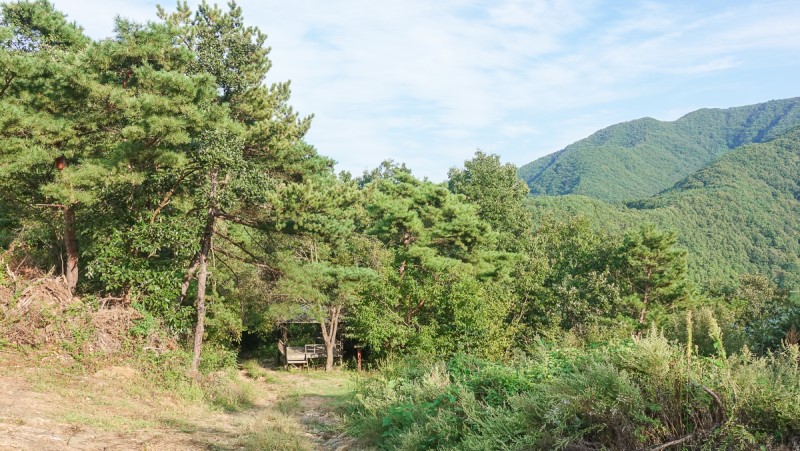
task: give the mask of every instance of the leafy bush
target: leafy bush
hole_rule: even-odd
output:
[[[208,343],[203,349],[203,357],[201,361],[200,370],[205,374],[228,369],[236,368],[237,364],[237,352],[230,349],[214,343]]]
[[[712,328],[705,333],[719,344],[715,355],[698,355],[688,346],[669,341],[655,329],[641,339],[630,339],[582,349],[539,343],[528,359],[504,365],[461,355],[443,363],[428,364],[406,361],[388,365],[379,373],[364,380],[353,399],[348,420],[350,432],[383,449],[565,449],[578,447],[596,449],[633,449],[656,446],[678,439],[683,447],[708,446],[722,449],[800,445],[800,374],[797,345],[786,344],[781,352],[758,358],[746,351],[729,357],[721,345],[721,330]]]

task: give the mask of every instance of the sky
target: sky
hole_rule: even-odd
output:
[[[415,175],[441,182],[451,167],[460,166],[478,150],[499,155],[503,161],[521,165],[558,150],[606,126],[647,116],[672,121],[687,113],[705,107],[724,108],[800,96],[800,1],[678,0],[665,1],[539,0],[379,0],[240,0],[246,22],[267,33],[273,65],[267,82],[291,80],[293,107],[302,114],[315,115],[306,141],[337,161],[337,168],[358,175],[388,159],[406,163]],[[116,15],[142,22],[155,19],[156,2],[147,0],[53,0],[54,5],[95,39],[113,36],[113,19]]]

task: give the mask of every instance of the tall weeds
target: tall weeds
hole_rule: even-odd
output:
[[[579,348],[539,344],[527,360],[501,365],[461,355],[445,363],[422,364],[407,361],[387,368],[362,384],[351,405],[349,420],[350,430],[381,449],[665,449],[669,445],[676,449],[722,449],[800,447],[800,371],[798,367],[799,345],[786,343],[781,351],[758,358],[747,351],[729,356],[724,349],[721,329],[711,321],[703,321],[710,325],[704,333],[715,345],[716,355],[704,356],[693,352],[691,331],[687,343],[670,342],[656,330],[651,330],[645,337],[614,342],[597,347]],[[692,315],[687,316],[687,330],[693,330]]]

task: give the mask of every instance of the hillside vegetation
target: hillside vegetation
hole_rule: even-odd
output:
[[[533,199],[515,167],[481,151],[451,170],[445,183],[416,178],[404,164],[388,161],[359,176],[334,172],[332,163],[304,139],[312,121],[289,106],[289,83],[263,84],[271,65],[265,34],[245,24],[241,7],[181,4],[144,24],[117,19],[115,39],[93,41],[45,0],[26,0],[2,5],[0,31],[0,171],[0,381],[36,409],[21,409],[4,389],[0,401],[13,416],[0,418],[1,446],[28,448],[46,432],[35,424],[51,425],[56,440],[84,444],[98,428],[109,428],[100,445],[169,448],[171,443],[141,438],[157,427],[176,437],[174,448],[207,447],[269,449],[341,448],[355,443],[369,449],[664,449],[674,446],[696,449],[783,449],[800,446],[800,310],[787,289],[796,273],[796,227],[799,162],[796,131],[759,144],[785,128],[783,120],[797,114],[793,101],[767,103],[760,112],[726,113],[718,120],[751,125],[724,133],[712,126],[706,140],[739,147],[664,194],[621,208],[586,197]],[[63,387],[69,411],[61,421],[58,406],[35,401]],[[325,376],[293,377],[288,364],[325,369]],[[344,424],[322,405],[346,403]],[[355,389],[341,371],[365,370]],[[112,404],[119,385],[133,391],[119,393],[124,405]],[[261,366],[278,364],[288,369],[276,375]],[[174,399],[174,408],[158,408],[160,399]],[[127,384],[99,386],[115,376]],[[52,384],[37,387],[36,375]],[[214,409],[243,415],[215,415]]]
[[[578,194],[613,202],[630,201],[648,197],[668,188],[733,149],[746,144],[768,141],[800,123],[800,97],[726,109],[703,109],[688,114],[673,122],[666,122],[645,118],[610,126],[551,155],[543,157],[521,167],[519,171],[520,176],[530,187],[533,194],[555,195]]]
[[[800,285],[800,243],[797,238],[800,233],[800,185],[800,129],[795,128],[768,142],[743,146],[725,155],[707,167],[691,175],[661,194],[622,206],[612,205],[600,200],[580,196],[534,197],[529,204],[537,216],[558,214],[567,216],[582,215],[590,218],[591,222],[609,231],[616,231],[648,222],[676,232],[680,244],[688,250],[689,272],[697,283],[710,284],[729,283],[742,273],[759,273],[768,275],[781,286],[794,287]]]

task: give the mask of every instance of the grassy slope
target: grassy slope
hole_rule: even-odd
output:
[[[728,356],[724,354],[699,355],[653,331],[638,339],[620,339],[585,347],[540,342],[532,347],[528,359],[500,364],[459,355],[445,362],[426,364],[416,360],[388,366],[360,384],[351,404],[350,431],[382,449],[403,450],[434,449],[480,450],[589,449],[753,449],[787,450],[800,448],[800,373],[797,366],[799,350],[796,344],[768,357],[753,357],[750,353]],[[713,340],[722,348],[720,335]]]
[[[727,154],[707,167],[686,178],[671,189],[649,199],[622,206],[611,205],[603,201],[582,196],[535,197],[530,200],[531,209],[539,216],[549,211],[557,215],[583,215],[610,230],[617,230],[644,222],[652,222],[663,228],[677,231],[681,242],[689,251],[690,269],[696,280],[705,282],[730,281],[739,273],[765,273],[784,286],[800,286],[800,244],[797,238],[800,232],[800,129],[794,129],[770,142],[747,145]]]
[[[174,450],[197,449],[314,449],[320,447],[337,447],[352,441],[338,433],[336,407],[352,390],[353,373],[338,371],[330,374],[317,371],[274,371],[263,368],[254,360],[243,362],[237,372],[233,353],[211,343],[206,344],[200,368],[203,374],[195,379],[187,374],[192,355],[175,342],[171,335],[128,305],[101,305],[96,296],[73,297],[61,279],[14,262],[6,267],[7,255],[0,255],[0,394],[0,449],[102,449],[109,448]]]
[[[767,141],[800,123],[800,97],[729,109],[701,109],[672,122],[664,122],[648,118],[613,125],[567,147],[559,152],[539,159],[520,168],[519,174],[529,185],[534,194],[560,195],[571,194],[585,195],[613,202],[639,199],[653,195],[672,186],[692,173],[704,167],[732,149],[748,143]]]
[[[200,449],[306,450],[337,447],[352,442],[337,432],[338,417],[333,411],[352,390],[351,373],[337,372],[330,374],[314,371],[292,372],[255,369],[252,361],[247,370],[235,375],[218,373],[207,376],[199,385],[189,385],[174,380],[170,383],[151,373],[161,368],[136,359],[116,358],[105,359],[103,368],[93,368],[64,359],[56,353],[44,357],[0,347],[0,449],[12,449],[97,449],[104,448],[177,450]]]

